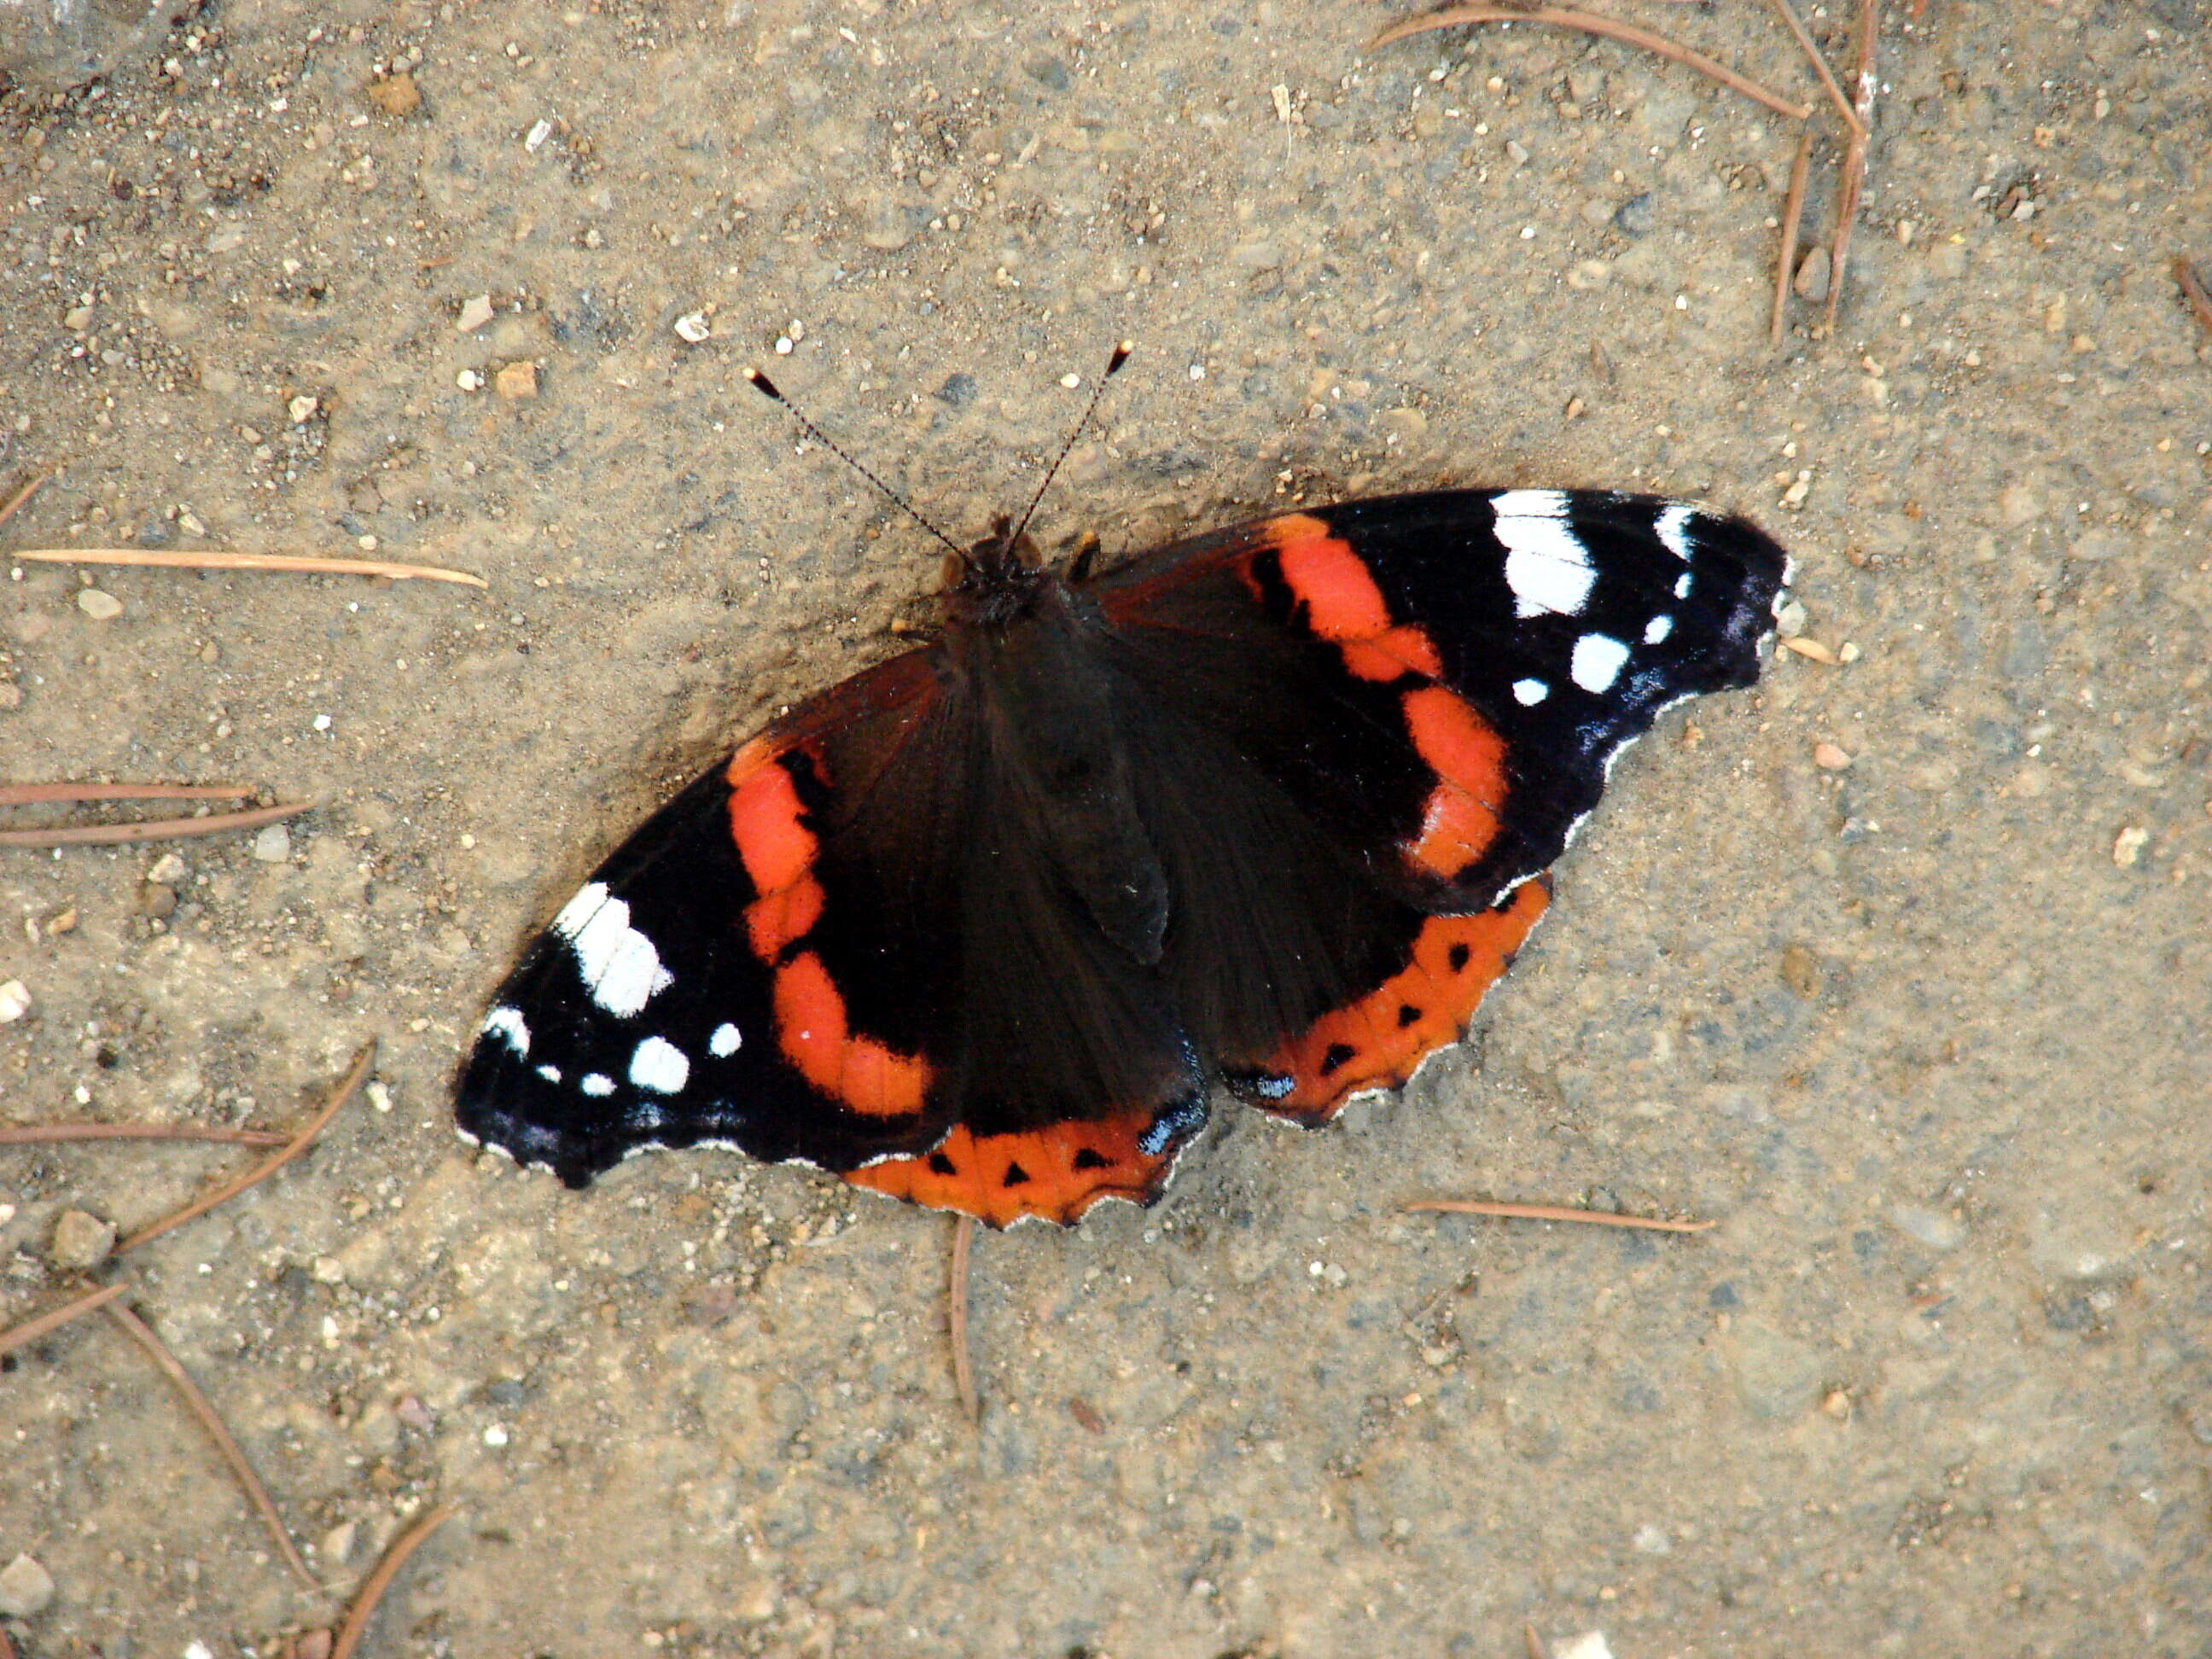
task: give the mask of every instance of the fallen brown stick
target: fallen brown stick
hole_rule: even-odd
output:
[[[115,1255],[122,1255],[210,1210],[270,1176],[305,1152],[367,1076],[377,1052],[377,1041],[372,1037],[363,1047],[353,1066],[319,1114],[278,1152],[247,1173],[225,1183],[201,1199],[131,1235],[116,1247]]]
[[[215,1126],[128,1123],[80,1123],[0,1126],[0,1146],[93,1141],[171,1141],[267,1146],[283,1146],[290,1137],[275,1132]]]
[[[486,587],[485,580],[471,574],[445,568],[383,561],[231,552],[103,548],[82,549],[11,550],[0,554],[0,559],[58,563],[96,564],[131,567],[358,575],[402,580],[416,579]]]
[[[975,1387],[969,1342],[969,1255],[977,1224],[973,1216],[959,1215],[954,1232],[949,1280],[949,1335],[957,1395],[963,1414],[973,1423],[980,1418],[980,1400]]]
[[[1716,1220],[1680,1221],[1628,1216],[1607,1212],[1549,1206],[1504,1203],[1466,1200],[1437,1200],[1411,1202],[1401,1207],[1407,1212],[1439,1212],[1474,1214],[1500,1218],[1546,1220],[1680,1233],[1700,1233],[1718,1224]]]
[[[210,1401],[153,1329],[125,1306],[110,1304],[104,1310],[146,1352],[180,1393],[229,1466],[289,1565],[310,1587],[319,1583],[291,1540],[267,1492]]]
[[[198,786],[157,784],[56,783],[0,785],[0,805],[148,799],[234,799],[249,797],[253,790],[243,786]]]
[[[458,1511],[449,1504],[434,1510],[397,1538],[363,1583],[342,1626],[331,1652],[331,1659],[350,1659],[387,1589],[405,1562],[425,1540]]]
[[[1786,324],[1787,302],[1796,264],[1814,135],[1809,124],[1802,131],[1790,174],[1783,220],[1781,245],[1770,328],[1770,343],[1778,346],[1783,338]]]
[[[1809,106],[1795,104],[1713,59],[1659,34],[1630,24],[1570,9],[1545,5],[1521,9],[1484,4],[1461,4],[1402,21],[1376,36],[1368,45],[1369,52],[1412,36],[1443,28],[1486,22],[1534,22],[1575,29],[1638,46],[1684,64],[1782,114],[1803,121],[1812,113]]]
[[[108,845],[197,837],[256,828],[289,818],[313,809],[316,803],[311,801],[283,804],[201,817],[67,826],[51,829],[0,831],[0,845],[40,848],[71,845]]]
[[[126,1284],[112,1284],[52,1310],[25,1321],[0,1333],[0,1356],[36,1340],[70,1321],[96,1310],[125,1293],[131,1287]]]

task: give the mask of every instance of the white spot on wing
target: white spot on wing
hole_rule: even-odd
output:
[[[1663,642],[1671,634],[1674,626],[1672,616],[1663,613],[1653,617],[1646,625],[1643,637],[1645,645],[1656,645]]]
[[[735,1024],[726,1023],[716,1027],[708,1039],[708,1048],[710,1054],[718,1059],[726,1058],[737,1052],[742,1042],[741,1034]]]
[[[1593,694],[1603,693],[1612,686],[1629,656],[1629,647],[1617,638],[1593,632],[1579,637],[1573,648],[1570,665],[1571,676],[1578,686]]]
[[[644,1038],[634,1051],[629,1068],[629,1081],[639,1087],[667,1096],[681,1091],[688,1081],[690,1064],[684,1053],[665,1039],[656,1036]]]
[[[1687,535],[1688,526],[1698,515],[1696,510],[1686,503],[1671,503],[1662,511],[1654,528],[1663,544],[1686,563],[1692,562],[1693,550]]]
[[[501,1006],[494,1008],[487,1014],[480,1029],[483,1036],[500,1036],[518,1056],[527,1056],[530,1047],[530,1036],[525,1018],[519,1009],[511,1006]]]
[[[1532,707],[1541,702],[1549,695],[1550,688],[1547,682],[1534,678],[1525,678],[1513,682],[1512,691],[1516,700],[1524,706]]]
[[[596,1097],[604,1097],[611,1094],[616,1087],[613,1079],[602,1073],[594,1072],[585,1074],[580,1080],[579,1086],[583,1093]]]
[[[632,1018],[641,1012],[652,996],[673,983],[649,938],[629,925],[630,906],[612,896],[603,883],[592,882],[578,892],[555,918],[551,929],[570,943],[583,981],[600,1009],[618,1018]]]
[[[1690,573],[1686,572],[1676,580],[1673,590],[1674,597],[1678,599],[1686,598],[1691,591],[1692,584],[1692,578]]]
[[[559,1084],[562,1079],[562,1073],[558,1066],[550,1064],[543,1064],[537,1068],[538,1074],[544,1079],[551,1084]]]
[[[1513,490],[1493,497],[1494,532],[1508,550],[1504,570],[1507,583],[1516,597],[1516,616],[1523,618],[1547,613],[1578,615],[1595,580],[1589,553],[1565,520],[1567,497],[1557,490]]]

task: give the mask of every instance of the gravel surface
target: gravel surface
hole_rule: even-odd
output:
[[[2212,257],[2207,13],[2194,0],[1889,8],[1869,185],[1832,339],[1796,295],[1780,349],[1765,335],[1795,125],[1671,63],[1555,29],[1495,27],[1360,51],[1387,14],[1368,4],[1115,5],[180,0],[144,31],[126,3],[88,13],[109,45],[43,41],[0,103],[0,483],[53,471],[7,543],[363,555],[464,567],[489,587],[0,562],[0,749],[8,778],[243,782],[318,810],[254,836],[0,858],[0,1118],[298,1125],[372,1032],[385,1039],[376,1080],[302,1162],[113,1265],[258,1466],[326,1588],[296,1583],[163,1378],[98,1316],[11,1355],[0,1389],[0,1609],[25,1659],[261,1656],[334,1618],[387,1541],[436,1502],[464,1506],[400,1576],[370,1640],[377,1654],[1326,1658],[1524,1654],[1522,1627],[1577,1655],[2202,1654],[2212,1620],[2206,999],[2212,991],[2212,342],[2178,298],[2172,256]],[[946,1219],[715,1153],[637,1160],[584,1196],[471,1154],[450,1133],[448,1081],[477,1013],[526,937],[655,800],[770,712],[882,655],[934,578],[933,548],[746,388],[751,362],[956,533],[1024,499],[1114,339],[1139,348],[1045,508],[1048,546],[1097,531],[1110,558],[1188,527],[1302,501],[1445,483],[1618,485],[1702,495],[1760,519],[1799,558],[1796,635],[1760,689],[1670,714],[1561,866],[1555,913],[1462,1051],[1313,1136],[1227,1110],[1160,1207],[979,1240],[973,1306],[981,1424],[956,1410],[945,1334]],[[59,1304],[86,1261],[262,1152],[111,1143],[0,1151],[0,1322]],[[1620,8],[1808,101],[1818,88],[1766,8]],[[1718,1218],[1692,1238],[1399,1213],[1443,1193]],[[1796,290],[1825,294],[1835,147],[1821,143]],[[1806,15],[1838,65],[1850,31],[1836,0]]]

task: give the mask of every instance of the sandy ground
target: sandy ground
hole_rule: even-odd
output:
[[[154,848],[11,854],[0,861],[0,969],[31,1001],[0,1033],[0,1116],[296,1124],[374,1032],[379,1085],[301,1165],[128,1260],[138,1304],[223,1408],[327,1588],[292,1581],[167,1385],[104,1320],[44,1339],[0,1375],[0,1568],[22,1553],[9,1630],[27,1658],[262,1655],[332,1613],[410,1516],[463,1504],[386,1603],[374,1652],[470,1656],[1497,1656],[1600,1632],[1613,1655],[2202,1655],[2212,1650],[2212,1217],[2208,1217],[2212,355],[2167,271],[2174,252],[2212,255],[2212,56],[2197,0],[1893,8],[1870,187],[1838,336],[1766,344],[1767,292],[1796,126],[1674,64],[1558,31],[1494,28],[1360,54],[1382,12],[1355,3],[1000,5],[182,0],[73,92],[49,51],[0,101],[0,410],[12,480],[58,468],[8,543],[379,553],[478,571],[489,589],[0,564],[0,747],[7,778],[237,780],[323,804],[283,836]],[[981,1240],[974,1293],[981,1425],[955,1409],[945,1337],[946,1220],[719,1154],[641,1159],[585,1196],[473,1156],[450,1133],[447,1082],[484,998],[528,933],[658,797],[772,709],[872,659],[934,577],[933,548],[744,389],[754,361],[956,532],[1019,501],[1113,339],[1139,348],[1044,514],[1048,544],[1095,528],[1110,553],[1290,501],[1446,482],[1658,487],[1755,514],[1796,551],[1803,634],[1850,661],[1780,656],[1762,688],[1668,716],[1562,866],[1555,914],[1462,1048],[1406,1094],[1305,1136],[1228,1109],[1160,1207]],[[67,1209],[137,1225],[252,1155],[161,1146],[0,1151],[0,1321],[64,1300],[52,1235]],[[1450,1192],[1718,1217],[1695,1239],[1402,1215],[1404,1200]],[[1621,6],[1802,97],[1820,94],[1769,12],[1741,0],[1715,11]],[[1834,2],[1807,14],[1839,62],[1849,30]],[[1834,157],[1821,148],[1809,222],[1824,239]]]

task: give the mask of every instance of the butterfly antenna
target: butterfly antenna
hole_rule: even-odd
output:
[[[956,554],[964,550],[934,524],[918,512],[905,498],[830,439],[788,399],[765,374],[756,368],[748,368],[744,374],[754,388],[781,406],[795,420],[801,430],[861,475],[888,500]]]
[[[1021,517],[1005,537],[1001,546],[1011,547],[1019,539],[1053,480],[1094,413],[1112,376],[1121,369],[1133,351],[1133,343],[1127,340],[1118,343],[1110,354],[1107,366],[1081,416],[1046,473]]]

